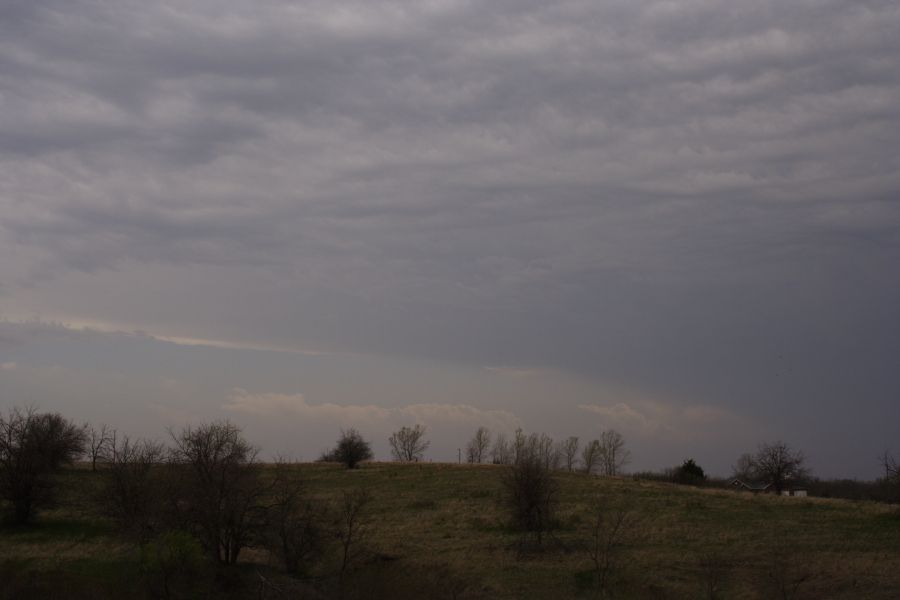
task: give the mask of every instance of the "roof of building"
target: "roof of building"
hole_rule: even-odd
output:
[[[739,479],[733,479],[730,485],[733,487],[741,487],[749,490],[758,491],[765,491],[773,485],[770,483],[753,482],[749,482]]]

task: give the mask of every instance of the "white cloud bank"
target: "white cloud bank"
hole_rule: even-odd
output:
[[[602,427],[614,428],[639,437],[660,437],[672,440],[688,440],[698,438],[732,437],[737,434],[742,435],[756,427],[750,420],[743,416],[719,407],[703,405],[693,405],[681,406],[646,400],[605,404],[580,404],[578,408],[597,417],[601,422]]]
[[[397,407],[386,407],[373,404],[350,404],[344,405],[333,403],[310,404],[302,394],[256,393],[235,387],[229,394],[227,403],[222,406],[227,411],[269,418],[286,417],[332,424],[344,427],[372,427],[379,429],[414,424],[437,428],[474,428],[485,426],[493,430],[509,431],[522,426],[520,419],[511,412],[500,410],[484,410],[468,404],[420,403]]]

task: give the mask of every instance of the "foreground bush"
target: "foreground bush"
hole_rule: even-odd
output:
[[[180,434],[173,434],[174,447],[171,451],[169,476],[173,478],[172,489],[177,494],[176,505],[185,523],[191,527],[213,560],[222,564],[236,564],[241,550],[251,545],[265,525],[264,488],[260,478],[261,468],[256,459],[258,450],[245,440],[239,427],[226,421],[185,428]]]
[[[107,466],[103,471],[104,483],[100,491],[100,503],[105,513],[116,521],[124,534],[142,542],[165,529],[167,525],[165,512],[172,500],[167,491],[167,483],[164,465],[165,449],[158,443],[142,440],[134,442],[126,437],[112,445]]]
[[[24,410],[14,409],[4,417],[0,415],[0,498],[9,502],[12,508],[11,520],[15,524],[20,525],[32,522],[38,509],[52,505],[55,487],[54,475],[64,464],[70,464],[82,453],[86,438],[84,429],[78,427],[57,413],[38,413],[31,409]]]
[[[505,473],[502,480],[504,498],[511,520],[512,525],[521,531],[534,534],[538,545],[542,543],[544,534],[553,527],[559,487],[550,469],[536,452],[527,452],[520,456],[518,462]]]
[[[287,573],[297,576],[308,575],[313,565],[322,558],[329,533],[327,529],[327,513],[325,507],[308,496],[296,466],[280,461],[275,466],[275,471],[271,494],[267,511],[267,527],[265,537],[267,545],[281,561]]]
[[[200,589],[209,588],[208,576],[209,570],[201,545],[192,535],[182,531],[169,531],[141,546],[140,562],[142,574],[149,591],[154,598],[171,599],[178,598],[197,597],[197,593]]]

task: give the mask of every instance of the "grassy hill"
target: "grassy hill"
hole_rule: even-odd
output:
[[[374,497],[369,509],[366,561],[353,573],[353,592],[344,597],[542,598],[592,597],[592,562],[584,547],[591,542],[598,512],[608,516],[627,514],[620,545],[613,553],[609,589],[616,598],[705,598],[715,586],[719,598],[900,598],[900,518],[895,507],[866,502],[748,495],[725,490],[697,489],[661,483],[560,473],[558,527],[540,548],[510,527],[502,502],[500,479],[504,467],[371,463],[351,472],[330,464],[300,465],[310,494],[335,504],[343,491],[366,487]],[[91,510],[99,475],[81,467],[64,473],[63,502],[58,509],[43,513],[39,525],[29,530],[0,530],[0,598],[41,597],[147,597],[140,585],[141,550],[118,537],[110,524]],[[265,578],[275,583],[264,594],[244,586],[242,594],[252,597],[303,597],[303,588],[285,587],[266,551],[252,550],[242,555],[244,579]],[[309,587],[307,597],[317,596]]]

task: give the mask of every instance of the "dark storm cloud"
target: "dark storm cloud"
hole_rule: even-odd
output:
[[[757,414],[789,432],[813,412],[823,433],[843,420],[851,396],[874,435],[897,434],[874,415],[898,417],[900,265],[900,9],[895,2],[734,2],[703,0],[656,2],[341,2],[47,2],[4,2],[0,12],[0,292],[10,312],[42,311],[151,326],[165,325],[210,338],[442,358],[491,365],[548,365]],[[78,272],[98,277],[94,292],[69,284]]]

